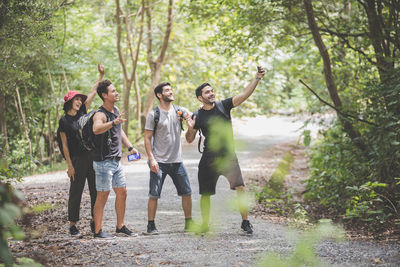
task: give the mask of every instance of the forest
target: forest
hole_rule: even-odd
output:
[[[29,174],[65,168],[56,140],[58,122],[63,113],[63,97],[70,89],[88,94],[98,77],[97,64],[105,65],[105,78],[112,81],[121,96],[119,107],[125,111],[127,121],[122,127],[133,142],[142,140],[145,117],[157,102],[152,89],[162,81],[170,81],[175,91],[175,103],[194,110],[199,107],[193,90],[204,81],[213,84],[219,98],[227,97],[239,92],[254,75],[257,64],[266,68],[264,81],[245,104],[245,108],[235,111],[235,116],[268,116],[278,111],[312,114],[336,113],[335,120],[320,131],[318,138],[312,141],[308,150],[310,171],[306,187],[305,198],[313,204],[324,208],[331,217],[363,224],[380,231],[400,225],[400,38],[400,0],[273,0],[145,0],[129,1],[96,0],[90,1],[76,0],[3,0],[0,5],[0,152],[1,156],[0,179],[3,187]],[[13,198],[9,190],[2,189],[0,201],[3,210],[5,203]],[[93,107],[98,107],[103,102],[96,96]]]

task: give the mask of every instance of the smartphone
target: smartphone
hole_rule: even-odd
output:
[[[138,154],[129,154],[128,157],[128,161],[132,161],[139,160],[141,158],[140,153],[136,153]]]
[[[258,73],[262,73],[261,68],[261,66],[257,66],[257,69]]]

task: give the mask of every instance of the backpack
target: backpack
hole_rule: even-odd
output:
[[[215,104],[216,108],[224,115],[224,117],[230,120],[231,118],[229,113],[227,113],[224,107],[224,106],[221,101],[216,101]],[[201,144],[202,136],[203,136],[200,127],[198,130],[199,135],[198,148],[199,153],[203,153],[204,152],[204,148],[203,147],[203,151],[201,151],[200,146],[201,148]],[[198,110],[193,113],[193,117],[196,116],[196,120],[200,119],[199,118],[199,114]],[[204,144],[202,145],[204,146]]]
[[[93,132],[93,117],[97,112],[101,112],[105,114],[108,122],[110,121],[110,119],[106,112],[103,111],[101,106],[100,108],[96,110],[92,110],[92,111],[86,114],[85,114],[78,119],[78,138],[83,147],[88,151],[92,151],[96,148],[95,141],[95,135]],[[107,134],[107,138],[105,139],[109,139],[111,138],[110,129],[105,133]]]
[[[153,137],[155,136],[156,128],[158,124],[160,116],[160,110],[159,106],[158,106],[153,109],[154,111],[154,124],[153,133]],[[180,121],[181,130],[183,131],[183,123],[182,123],[184,118],[183,116],[183,112],[179,106],[172,105],[174,109],[178,116],[178,120]],[[180,114],[178,113],[179,111],[180,113]]]

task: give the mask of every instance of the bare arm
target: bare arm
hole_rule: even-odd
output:
[[[107,120],[106,115],[102,112],[97,112],[93,117],[93,133],[96,135],[102,134],[106,132],[110,129],[115,125],[121,124],[127,120],[123,118],[124,112],[121,112],[121,113],[117,118],[112,121],[107,122]]]
[[[96,83],[93,86],[90,92],[86,101],[85,102],[86,109],[87,111],[90,107],[97,92],[97,89],[98,85],[103,78],[104,76],[104,66],[103,66],[98,63],[98,70],[100,74],[98,79]]]
[[[150,164],[150,170],[155,173],[158,173],[159,166],[158,165],[157,161],[156,161],[152,152],[152,148],[151,139],[153,136],[153,131],[151,130],[145,130],[145,136],[144,138],[145,148]]]
[[[121,138],[122,144],[124,144],[126,148],[128,148],[133,147],[133,146],[126,135],[124,131],[121,128]],[[134,148],[129,152],[132,154],[136,154],[139,152]]]
[[[261,72],[257,72],[256,76],[245,88],[243,92],[233,97],[232,102],[233,102],[233,106],[236,107],[243,103],[246,99],[248,99],[254,91],[260,79],[264,76],[265,72],[265,71],[261,66]]]
[[[192,120],[191,117],[188,113],[185,118],[188,128],[187,133],[186,131],[185,137],[188,143],[192,143],[195,138],[195,136],[198,130],[194,128],[196,120],[196,115]]]
[[[67,173],[68,177],[74,180],[75,171],[73,166],[72,161],[70,157],[67,138],[65,132],[60,132],[60,135],[62,143],[62,147],[64,155],[65,158],[68,165],[68,169]]]

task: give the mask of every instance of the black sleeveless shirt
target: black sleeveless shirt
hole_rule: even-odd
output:
[[[108,158],[121,158],[122,154],[122,149],[121,124],[113,126],[110,130],[102,134],[95,135],[95,145],[96,147],[95,152],[94,161],[102,161]],[[108,111],[102,106],[99,108],[99,112],[104,112],[107,118],[107,122],[115,120],[119,115],[118,109],[114,106],[113,113]]]

